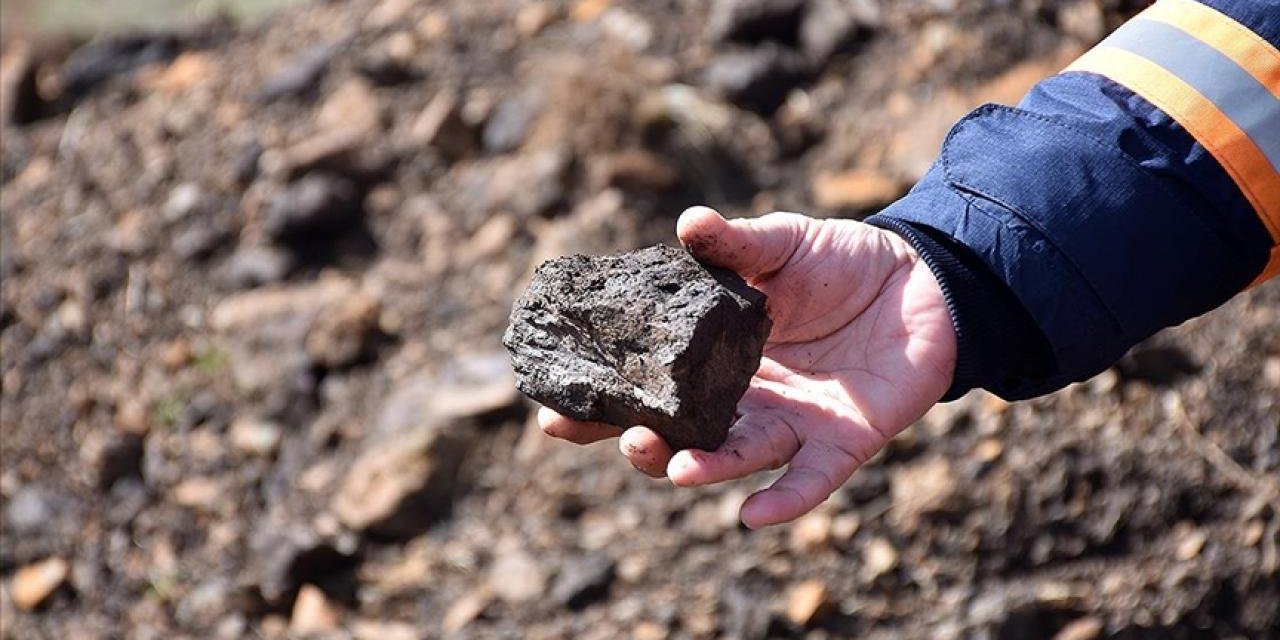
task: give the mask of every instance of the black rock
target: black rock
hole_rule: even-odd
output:
[[[358,223],[361,216],[360,206],[355,185],[351,181],[344,178],[313,173],[291,184],[273,198],[268,209],[264,225],[266,231],[273,240],[287,244],[303,242],[316,235],[328,235]]]
[[[359,72],[373,83],[379,86],[394,86],[417,80],[419,76],[418,72],[405,61],[393,57],[384,53],[366,56],[359,62],[358,67]]]
[[[170,33],[132,33],[98,39],[81,47],[71,54],[62,70],[62,79],[68,94],[76,98],[83,97],[108,80],[131,72],[144,66],[172,60],[186,47],[177,35]]]
[[[317,45],[293,58],[279,71],[260,86],[257,97],[260,102],[271,102],[285,98],[304,96],[314,93],[338,50],[332,45]]]
[[[6,59],[6,65],[0,68],[0,124],[24,125],[33,122],[39,118],[45,106],[38,89],[37,82],[38,63],[29,51],[19,49],[10,55],[12,59]]]
[[[711,7],[707,25],[707,33],[713,40],[755,43],[768,40],[792,44],[796,43],[797,33],[807,4],[806,0],[717,0]]]
[[[765,311],[765,297],[732,272],[700,264],[684,251],[660,245],[628,253],[601,257],[569,256],[540,265],[527,291],[516,303],[503,341],[511,353],[520,391],[569,417],[624,426],[645,425],[657,430],[673,448],[715,449],[723,443],[737,404],[757,368],[772,324]]]
[[[704,80],[706,84],[737,105],[767,116],[772,114],[783,104],[791,90],[807,81],[810,75],[807,64],[801,55],[789,49],[773,44],[764,44],[749,50],[730,51],[717,56],[705,71]]]
[[[552,600],[557,604],[576,610],[584,607],[607,596],[615,575],[616,563],[614,559],[606,554],[598,552],[571,560],[560,572],[551,590]]]
[[[142,461],[144,453],[144,442],[142,437],[134,434],[119,434],[108,443],[98,457],[96,472],[99,488],[105,490],[109,489],[118,481],[130,478],[143,478]]]

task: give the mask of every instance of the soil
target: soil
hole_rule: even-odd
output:
[[[735,519],[741,500],[766,477],[689,491],[635,473],[607,442],[583,448],[546,439],[531,423],[499,341],[513,300],[541,260],[570,253],[605,253],[673,240],[674,217],[688,204],[710,204],[733,216],[784,209],[857,218],[897,196],[928,167],[949,124],[982,100],[1010,102],[1138,9],[1135,1],[988,0],[814,3],[829,17],[710,29],[712,3],[585,0],[571,2],[352,0],[295,6],[248,25],[219,20],[93,44],[11,40],[4,50],[0,215],[0,633],[13,638],[418,637],[753,638],[1280,638],[1280,282],[1256,287],[1206,316],[1156,336],[1103,375],[1043,399],[1011,405],[979,393],[937,408],[867,465],[820,510],[791,526],[748,532]]]

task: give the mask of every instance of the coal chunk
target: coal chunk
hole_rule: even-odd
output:
[[[574,255],[550,261],[539,266],[527,291],[515,304],[503,342],[511,353],[520,391],[541,403],[569,417],[624,426],[646,425],[660,433],[673,448],[715,449],[723,443],[739,400],[758,366],[772,324],[765,311],[765,296],[732,272],[699,263],[685,251],[660,245],[628,253],[597,257]]]

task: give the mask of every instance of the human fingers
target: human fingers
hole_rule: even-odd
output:
[[[786,472],[769,487],[750,496],[740,509],[740,520],[751,529],[787,522],[807,513],[824,501],[850,477],[860,464],[858,458],[841,448],[820,440],[809,440],[794,456]]]
[[[636,469],[652,477],[659,478],[665,476],[665,471],[673,454],[672,449],[662,437],[652,430],[646,427],[639,426],[628,429],[620,437],[619,448],[622,453]]]
[[[806,231],[815,221],[800,214],[788,213],[773,213],[757,218],[727,220],[710,208],[698,206],[685,210],[677,221],[677,235],[683,245],[699,260],[735,271],[744,278],[753,279],[766,276],[782,268],[804,241]]]
[[[676,452],[667,467],[667,475],[676,486],[686,487],[705,485],[745,477],[759,471],[781,467],[797,452],[801,445],[799,435],[780,413],[772,412],[754,412],[741,417],[731,429],[725,443],[714,451],[690,449]]]
[[[623,431],[620,427],[597,422],[578,421],[564,416],[546,407],[540,407],[537,413],[536,419],[543,432],[550,436],[572,442],[576,444],[587,444],[621,435]]]

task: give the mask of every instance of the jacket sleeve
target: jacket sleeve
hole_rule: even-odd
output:
[[[945,400],[980,386],[1011,400],[1041,395],[1096,374],[1152,333],[1214,309],[1237,293],[1280,273],[1280,3],[1273,0],[1158,0],[1062,73],[1038,83],[1017,107],[982,106],[954,125],[933,168],[908,195],[866,222],[900,233],[914,246],[938,278],[951,311],[960,345],[955,381]]]

